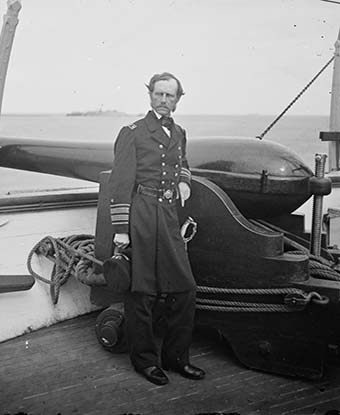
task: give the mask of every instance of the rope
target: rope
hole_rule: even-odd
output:
[[[329,303],[329,297],[323,297],[316,292],[311,292],[307,293],[300,289],[294,288],[285,288],[237,289],[221,289],[214,287],[208,287],[198,286],[198,292],[201,293],[225,294],[252,295],[272,295],[285,294],[283,300],[283,304],[250,302],[236,301],[232,301],[221,299],[209,299],[198,297],[196,301],[197,309],[208,311],[227,312],[291,312],[302,311],[311,302],[320,305],[325,305]]]
[[[314,270],[312,270],[310,271],[310,275],[315,278],[326,280],[339,281],[340,281],[340,275],[333,270],[329,269],[322,270],[318,269]]]
[[[256,138],[262,139],[282,117],[295,103],[302,95],[312,84],[321,74],[330,64],[334,59],[334,56],[333,56],[312,79],[300,92],[291,102],[274,120],[259,136],[256,136]]]
[[[295,288],[250,288],[252,289],[246,288],[222,288],[203,286],[197,286],[197,292],[208,293],[236,294],[241,294],[250,295],[254,294],[259,295],[269,295],[290,294],[299,294],[303,291]]]
[[[289,308],[287,306],[281,305],[276,305],[272,304],[274,305],[266,305],[263,307],[251,307],[247,308],[243,307],[225,307],[205,305],[198,305],[195,307],[199,310],[209,311],[226,312],[295,312],[299,310],[295,309]]]
[[[50,292],[53,304],[57,304],[59,298],[60,288],[72,275],[79,281],[85,284],[94,286],[107,285],[102,274],[96,272],[95,265],[101,267],[103,262],[94,257],[94,237],[91,235],[72,235],[64,238],[55,238],[48,236],[39,241],[31,250],[27,259],[27,267],[30,273],[34,278],[50,285]],[[33,270],[32,261],[34,255],[42,255],[54,262],[50,279],[45,278]]]
[[[295,306],[294,308],[289,306],[278,304],[255,303],[251,303],[236,301],[230,301],[210,299],[202,299],[198,298],[196,302],[196,306],[198,309],[214,311],[221,311],[244,312],[256,311],[281,312],[287,312],[298,311]]]
[[[103,262],[94,257],[94,237],[90,235],[72,235],[64,238],[54,238],[50,236],[45,237],[33,247],[28,256],[27,267],[31,275],[37,279],[50,285],[51,298],[54,304],[58,303],[60,288],[72,276],[82,283],[93,286],[99,286],[106,285],[103,275],[97,271],[98,267],[102,267]],[[198,286],[197,292],[203,294],[246,295],[257,295],[273,296],[284,295],[283,304],[234,301],[222,299],[210,299],[197,297],[197,309],[203,310],[225,312],[289,312],[302,310],[310,301],[320,305],[328,303],[328,299],[321,297],[318,293],[312,292],[308,294],[297,288],[288,287],[270,288],[226,288]],[[330,267],[330,261],[310,255],[310,275],[316,278],[340,281],[340,274]],[[43,255],[54,262],[50,279],[45,278],[33,270],[32,259],[34,254]],[[297,255],[305,255],[305,251],[288,251]]]
[[[326,280],[336,281],[340,281],[340,272],[334,269],[335,264],[328,260],[320,256],[316,256],[311,254],[309,256],[309,263],[310,275],[314,278]],[[297,255],[306,255],[306,252],[299,250],[294,251],[289,251],[289,253]]]
[[[50,292],[53,304],[57,304],[59,297],[60,287],[72,276],[82,283],[93,286],[102,286],[107,284],[102,273],[98,273],[94,264],[102,268],[103,262],[95,258],[94,253],[94,239],[93,235],[82,234],[80,235],[73,235],[62,238],[55,238],[47,236],[37,243],[31,250],[28,256],[27,263],[27,267],[31,275],[37,279],[50,285]],[[33,270],[32,263],[33,255],[43,255],[54,263],[50,279],[45,278]],[[185,245],[193,238],[197,231],[197,223],[189,216],[181,228],[181,234],[184,241]],[[190,235],[186,236],[186,232],[190,225],[192,227]]]

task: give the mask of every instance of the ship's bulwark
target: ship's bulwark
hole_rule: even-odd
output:
[[[282,215],[293,212],[310,197],[309,178],[314,174],[297,155],[286,147],[269,141],[262,141],[254,138],[236,137],[201,137],[190,139],[188,143],[188,157],[193,174],[207,178],[214,182],[226,191],[241,212],[248,218],[257,218]],[[52,141],[48,140],[21,138],[0,138],[0,166],[98,182],[100,171],[111,170],[113,157],[112,143],[106,142]]]

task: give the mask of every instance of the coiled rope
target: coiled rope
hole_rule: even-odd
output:
[[[294,288],[259,288],[243,289],[233,288],[229,289],[225,288],[208,287],[198,286],[197,289],[198,293],[211,294],[242,295],[267,295],[271,296],[284,295],[280,304],[274,303],[247,302],[216,299],[212,299],[202,298],[198,296],[196,308],[200,310],[224,312],[291,312],[302,311],[311,302],[321,305],[328,305],[329,299],[314,291],[307,293],[300,289]]]
[[[94,236],[86,235],[74,235],[63,238],[54,238],[48,235],[35,245],[29,253],[27,261],[27,267],[31,275],[37,279],[50,285],[50,291],[53,304],[58,302],[60,288],[72,276],[82,283],[93,286],[102,286],[106,284],[102,271],[103,262],[94,257]],[[207,311],[230,312],[288,312],[301,311],[311,302],[321,305],[327,304],[329,299],[315,292],[307,293],[300,289],[288,287],[278,288],[225,288],[197,286],[197,309]],[[311,275],[318,278],[340,281],[340,274],[329,266],[329,261],[322,258],[312,257],[310,261]],[[231,301],[226,298],[218,299],[204,298],[204,295],[215,294],[225,297],[229,295],[272,296],[282,296],[280,304],[272,303],[241,301]],[[33,270],[32,261],[34,255],[43,255],[54,263],[50,279],[45,278]],[[305,251],[296,251],[295,254],[305,254]]]
[[[93,286],[106,285],[105,280],[101,272],[98,273],[103,263],[94,257],[94,236],[83,234],[81,235],[74,235],[63,238],[54,238],[50,236],[46,236],[31,249],[27,259],[27,267],[30,273],[34,278],[50,285],[50,292],[53,304],[58,302],[60,287],[72,276],[82,283]],[[33,270],[32,261],[34,254],[38,255],[42,255],[51,260],[54,264],[50,279],[46,279]]]
[[[334,269],[335,264],[334,264],[327,260],[321,257],[317,257],[313,255],[309,255],[309,266],[310,276],[319,279],[336,281],[340,281],[340,274],[338,270]],[[289,253],[296,255],[306,255],[305,252],[298,250],[294,251],[289,251]]]

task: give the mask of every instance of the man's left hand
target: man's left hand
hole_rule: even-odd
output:
[[[179,182],[178,186],[180,195],[181,202],[181,206],[184,207],[184,204],[187,199],[189,199],[190,195],[191,195],[191,191],[190,187],[187,183],[183,182]]]

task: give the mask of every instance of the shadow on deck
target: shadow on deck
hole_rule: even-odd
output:
[[[161,388],[148,382],[132,369],[127,354],[112,354],[104,350],[97,341],[94,330],[97,313],[92,313],[20,337],[16,339],[0,344],[1,367],[0,374],[0,414],[55,415],[85,415],[162,414],[166,415],[231,414],[249,415],[254,414],[324,414],[333,415],[340,414],[340,368],[328,368],[326,377],[320,381],[309,381],[285,377],[248,370],[237,362],[228,346],[213,333],[200,331],[195,334],[191,352],[191,362],[207,371],[207,377],[201,381],[190,381],[174,373],[169,374],[170,384]]]

